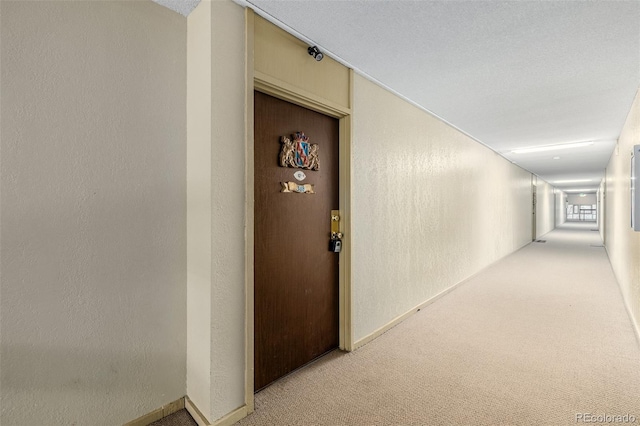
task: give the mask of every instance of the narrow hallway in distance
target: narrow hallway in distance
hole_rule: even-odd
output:
[[[237,425],[435,425],[439,424],[476,425],[574,424],[586,415],[632,416],[640,423],[640,348],[599,234],[592,223],[566,223],[533,243],[494,264],[372,342],[352,353],[335,352],[279,381],[257,394],[255,411]]]

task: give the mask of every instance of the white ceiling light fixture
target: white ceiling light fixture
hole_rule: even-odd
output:
[[[565,189],[564,192],[595,192],[598,190],[595,188],[583,188],[579,189]]]
[[[551,151],[583,147],[593,145],[595,142],[580,142],[578,143],[561,144],[553,145],[541,146],[512,150],[511,153],[518,154],[534,153],[539,152]]]
[[[553,181],[553,183],[557,184],[576,183],[580,183],[591,182],[594,180],[592,179],[578,179],[574,180],[561,180]]]

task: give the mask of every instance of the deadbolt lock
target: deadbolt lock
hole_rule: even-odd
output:
[[[330,231],[332,236],[340,232],[340,215],[339,210],[331,210],[331,227]]]
[[[342,246],[342,241],[343,235],[340,231],[340,215],[338,210],[331,210],[331,227],[330,232],[329,251],[337,253],[341,252]]]

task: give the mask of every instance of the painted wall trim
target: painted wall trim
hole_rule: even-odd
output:
[[[228,414],[212,423],[206,418],[187,396],[184,402],[185,407],[191,416],[199,426],[230,426],[248,415],[246,404],[245,406],[240,407]]]
[[[343,241],[343,249],[339,256],[339,292],[340,296],[339,307],[340,311],[339,338],[339,348],[348,351],[355,350],[352,341],[352,321],[351,288],[352,277],[351,268],[351,197],[351,152],[352,130],[350,110],[336,105],[335,108],[322,104],[323,99],[311,94],[307,94],[291,85],[291,91],[282,89],[276,85],[267,84],[259,78],[266,76],[261,73],[255,72],[254,79],[254,89],[273,96],[339,119],[340,154],[339,177],[339,207],[341,218],[341,230],[344,234]],[[253,162],[251,158],[251,170],[247,172],[250,176],[251,180],[247,182],[247,196],[251,198],[251,205],[253,209],[253,194],[254,188],[253,177]],[[246,121],[251,123],[251,135],[247,130],[249,145],[246,151],[253,153],[253,102],[251,99],[251,120]],[[247,224],[247,231],[250,235],[248,239],[253,242],[253,220]],[[246,274],[253,279],[253,262]],[[253,296],[253,281],[252,286],[246,294]],[[247,217],[254,218],[254,212],[247,212]],[[253,344],[253,333],[247,342]],[[351,88],[354,75],[350,73]],[[253,356],[250,364],[253,365]],[[253,402],[249,405],[253,408]],[[250,367],[248,362],[247,371]]]
[[[625,298],[624,301],[625,307],[629,315],[630,319],[632,323],[632,326],[635,332],[636,339],[639,346],[640,346],[640,326],[638,321],[635,317],[627,300]]]
[[[146,426],[152,423],[170,415],[184,408],[185,408],[185,397],[182,398],[167,404],[155,410],[136,419],[124,424],[124,426]]]
[[[624,295],[622,287],[616,273],[616,270],[612,267],[613,263],[612,263],[608,248],[606,244],[604,244],[606,253],[617,283],[619,291],[624,303],[627,312],[633,328],[637,343],[640,347],[640,324],[638,320],[634,315],[630,305],[627,299]]]
[[[342,106],[336,103],[318,96],[273,77],[258,71],[254,71],[254,79],[255,89],[304,107],[310,107],[317,111],[333,117],[339,118],[351,113],[351,109]]]
[[[254,235],[255,223],[254,210],[255,206],[254,193],[254,79],[254,39],[255,35],[254,26],[255,16],[252,9],[245,8],[245,40],[246,46],[245,75],[246,79],[245,86],[245,125],[246,129],[245,136],[245,226],[245,403],[248,414],[254,412]]]
[[[352,271],[352,221],[351,217],[352,207],[352,146],[353,136],[352,115],[348,114],[341,118],[339,125],[340,150],[339,157],[340,161],[339,168],[339,201],[342,231],[344,235],[345,244],[339,258],[340,293],[339,298],[339,345],[340,349],[348,351],[354,350],[353,340],[352,291],[353,276]],[[354,106],[354,71],[349,69],[349,105]]]
[[[399,324],[425,307],[429,305],[456,289],[456,288],[463,283],[461,282],[452,286],[433,296],[427,300],[417,305],[406,312],[395,318],[385,325],[379,328],[370,334],[352,344],[355,350],[369,343]]]
[[[183,409],[186,409],[199,426],[228,426],[232,425],[249,414],[248,408],[245,404],[211,424],[206,417],[187,396],[185,396],[177,400],[167,404],[155,410],[136,419],[124,424],[123,426],[146,426],[154,422],[162,419]]]
[[[211,424],[205,416],[201,412],[193,403],[187,396],[185,399],[185,408],[187,411],[196,422],[200,426],[210,426]]]
[[[483,272],[487,269],[491,267],[496,263],[517,252],[527,246],[531,244],[531,242],[527,242],[526,244],[510,253],[496,260],[468,277],[444,290],[421,303],[395,318],[383,326],[379,328],[370,334],[357,341],[353,345],[353,350],[355,350],[374,340],[392,328],[396,326],[429,305],[458,288],[469,281],[477,275]]]

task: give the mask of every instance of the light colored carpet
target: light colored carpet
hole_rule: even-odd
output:
[[[236,425],[256,425],[575,425],[577,413],[617,415],[632,414],[640,424],[640,350],[604,249],[591,246],[602,244],[593,224],[568,224],[543,237],[547,243],[533,243],[490,267],[447,295],[367,345],[352,353],[333,352],[311,365],[279,381],[256,395],[256,411]]]
[[[161,419],[150,424],[149,426],[198,426],[194,419],[190,415],[184,408],[175,413]]]

